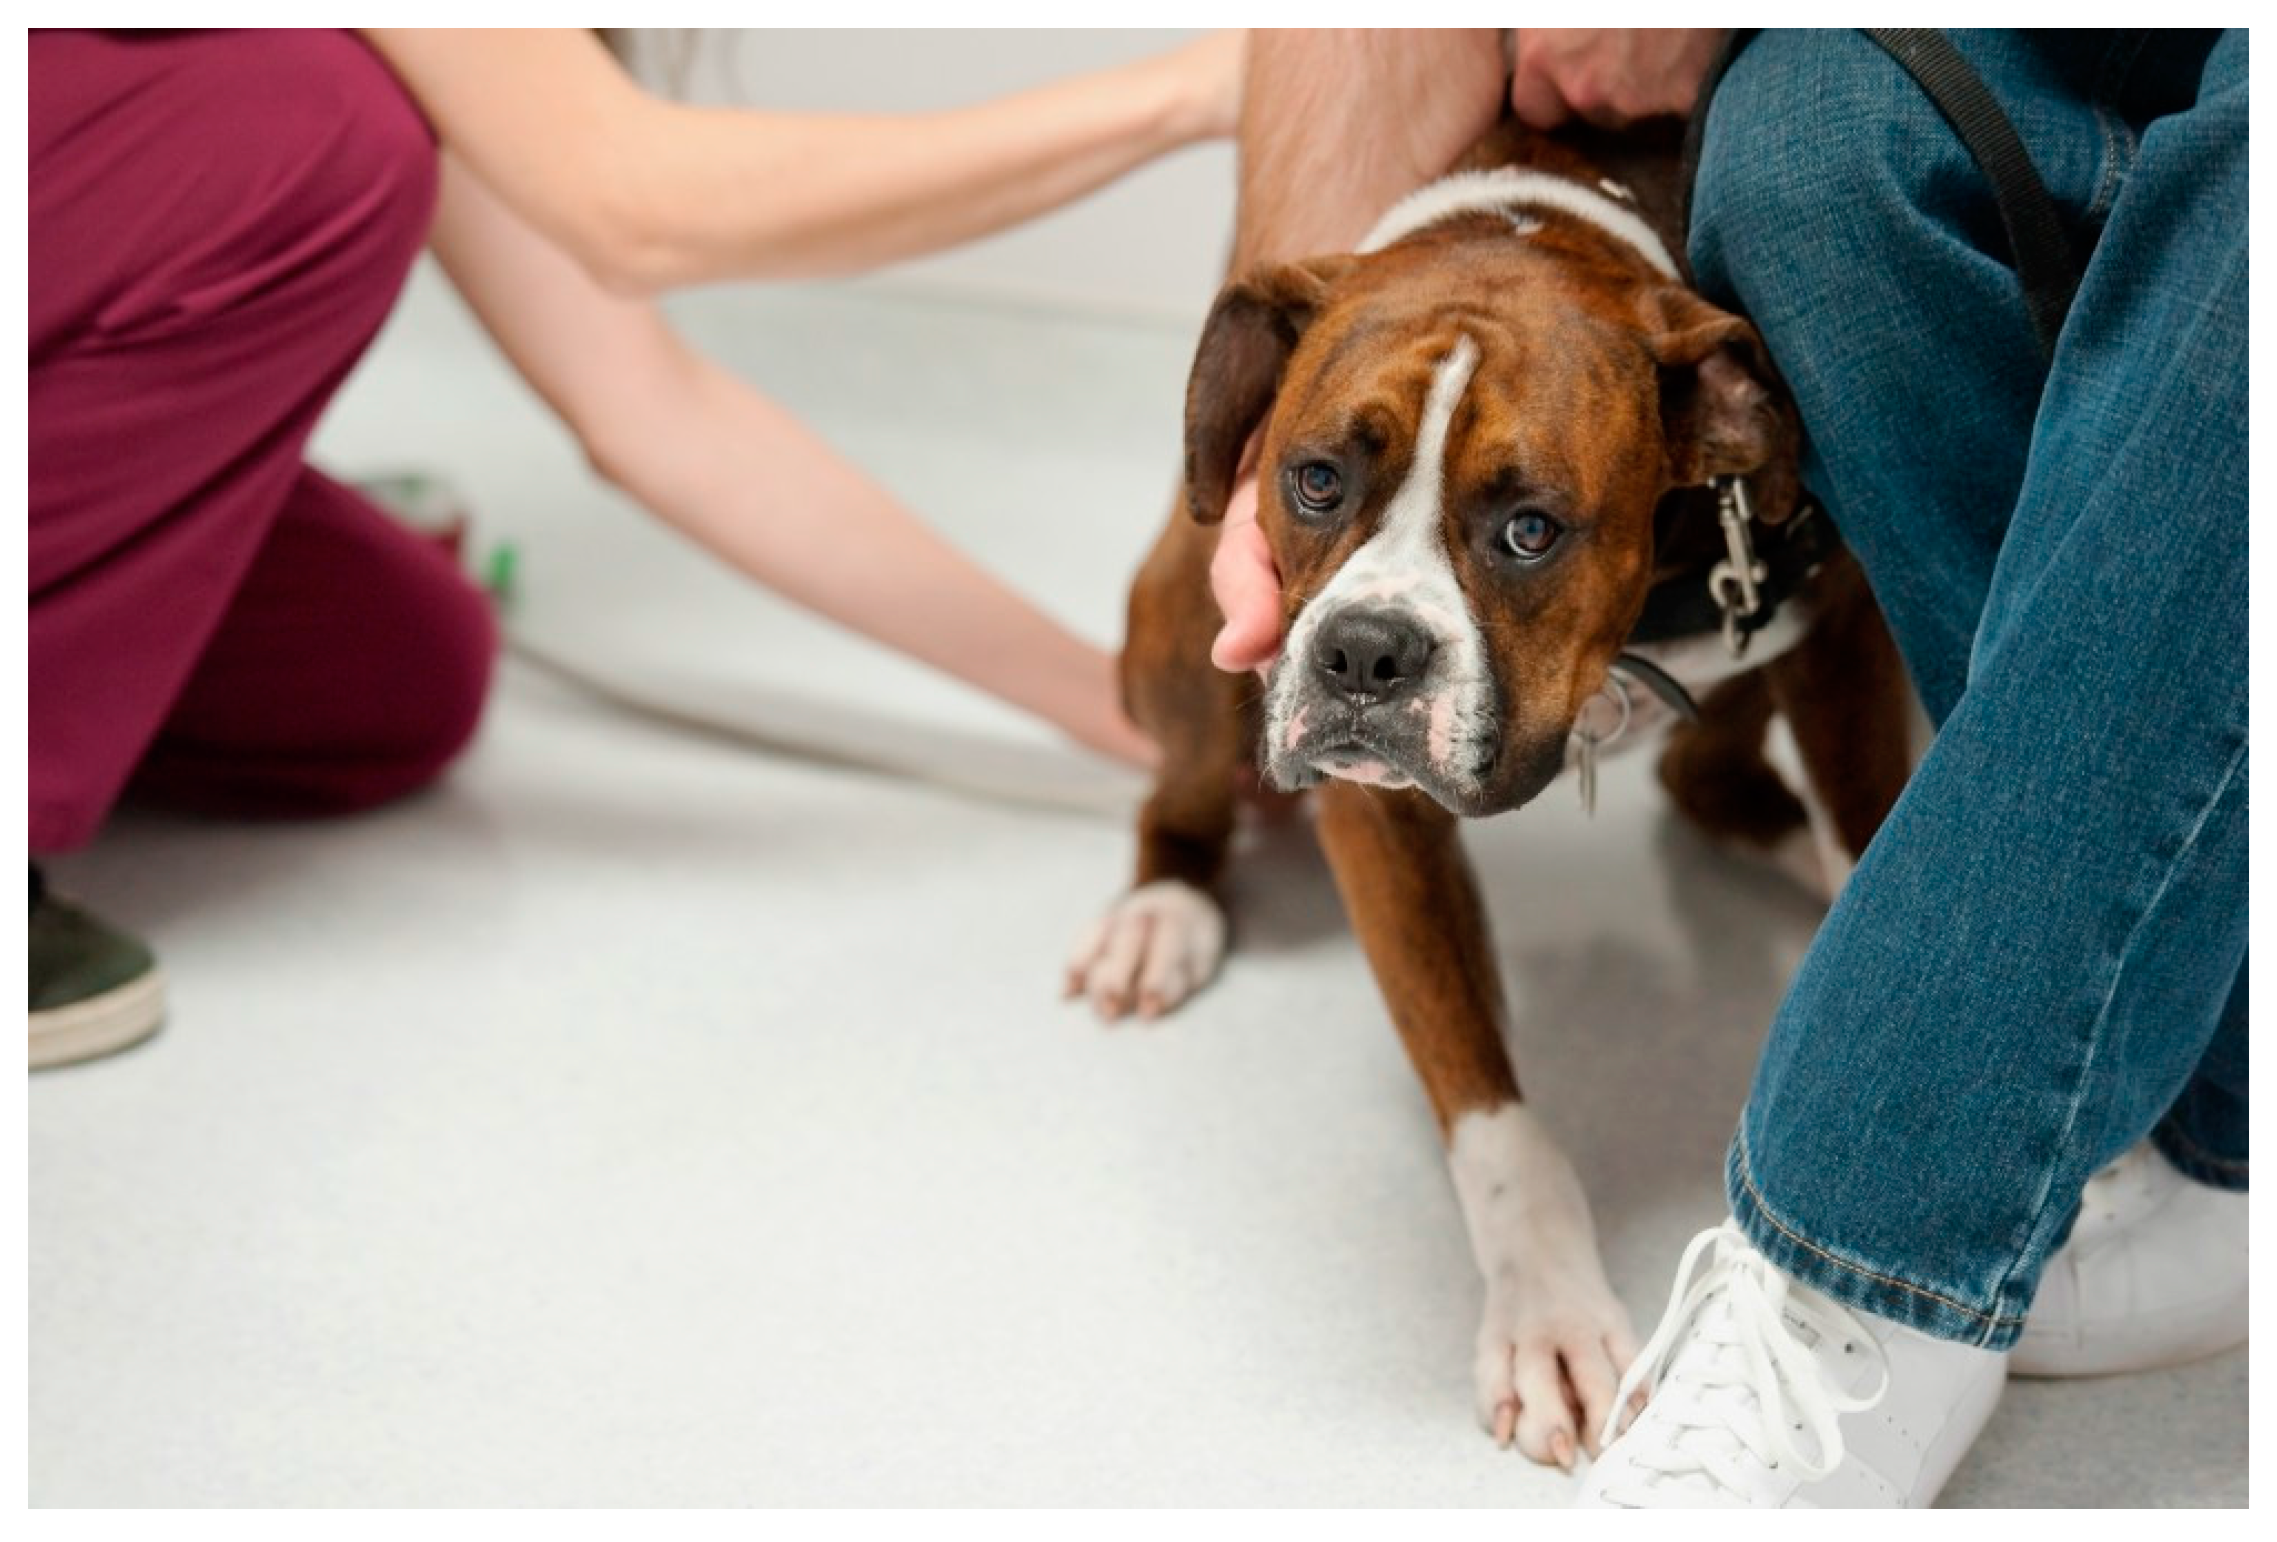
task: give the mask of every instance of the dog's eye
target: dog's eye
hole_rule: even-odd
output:
[[[1342,500],[1343,486],[1340,472],[1331,464],[1320,460],[1299,465],[1292,475],[1292,485],[1296,501],[1305,512],[1318,515],[1333,508]]]
[[[1503,527],[1501,539],[1506,550],[1513,556],[1528,562],[1539,560],[1551,550],[1563,533],[1563,528],[1556,520],[1537,510],[1528,509],[1514,514]]]

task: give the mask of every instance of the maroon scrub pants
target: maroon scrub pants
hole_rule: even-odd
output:
[[[480,715],[496,644],[487,604],[442,551],[304,463],[304,445],[323,408],[387,315],[428,227],[436,186],[436,150],[424,120],[384,65],[356,38],[326,31],[115,35],[35,31],[29,42],[29,848],[35,856],[84,846],[126,789],[208,812],[291,815],[354,811],[428,783],[468,740]]]

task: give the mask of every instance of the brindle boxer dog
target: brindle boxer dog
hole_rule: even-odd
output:
[[[1720,838],[1818,856],[1836,886],[1894,801],[1908,771],[1906,687],[1900,663],[1854,563],[1839,552],[1820,561],[1732,662],[1703,576],[1727,544],[1718,523],[1718,479],[1741,479],[1768,550],[1800,511],[1797,417],[1754,329],[1703,300],[1683,280],[1672,140],[1540,137],[1506,126],[1461,171],[1394,207],[1357,252],[1242,273],[1208,316],[1191,374],[1186,419],[1186,506],[1155,545],[1132,590],[1122,674],[1130,713],[1162,745],[1164,764],[1140,819],[1136,883],[1077,950],[1068,983],[1109,1018],[1166,1012],[1213,976],[1226,930],[1212,891],[1226,854],[1240,767],[1258,753],[1273,785],[1318,789],[1318,835],[1397,1028],[1435,1111],[1487,1295],[1475,1366],[1478,1415],[1499,1441],[1563,1466],[1599,1428],[1635,1343],[1599,1263],[1587,1201],[1571,1167],[1522,1099],[1505,1044],[1498,968],[1455,821],[1524,805],[1567,766],[1581,717],[1625,696],[1630,742],[1669,711],[1629,659],[1642,653],[1706,694],[1698,725],[1676,724],[1660,773],[1681,812]],[[1208,655],[1219,620],[1206,579],[1218,520],[1259,420],[1260,519],[1285,583],[1285,641],[1258,708],[1256,682],[1215,670]],[[1788,720],[1808,784],[1791,791],[1763,755],[1772,713]]]

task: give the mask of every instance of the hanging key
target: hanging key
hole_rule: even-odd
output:
[[[1577,780],[1585,814],[1593,816],[1596,799],[1598,753],[1601,747],[1618,740],[1630,725],[1634,706],[1626,682],[1619,673],[1609,673],[1600,691],[1583,704],[1571,733],[1575,742]]]

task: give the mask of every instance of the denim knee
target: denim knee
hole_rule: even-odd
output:
[[[1996,252],[2004,236],[1972,160],[1918,86],[1880,49],[1852,30],[1764,33],[1740,52],[1716,94],[1703,143],[1694,196],[1689,252],[1704,290],[1763,319],[1811,313],[1861,280],[1905,262],[1904,244],[1883,239],[1890,232],[1941,225],[1945,239]]]

